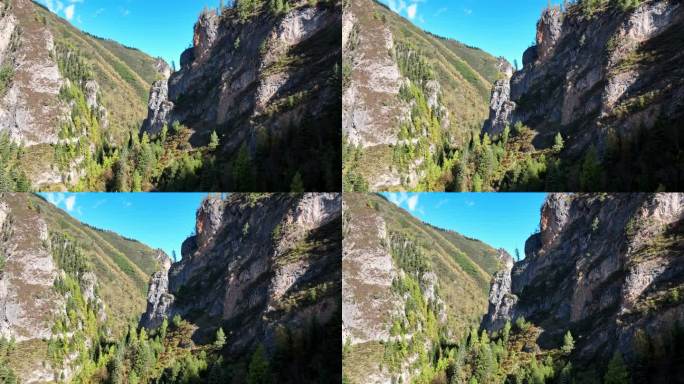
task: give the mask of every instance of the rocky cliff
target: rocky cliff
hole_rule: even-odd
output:
[[[344,153],[346,190],[431,189],[444,188],[444,181],[429,180],[435,185],[423,186],[427,179],[434,179],[434,165],[442,166],[440,158],[451,148],[468,141],[475,127],[479,128],[485,120],[491,85],[498,75],[497,59],[482,51],[450,39],[442,38],[423,31],[382,4],[373,0],[354,0],[346,3],[343,13],[342,29],[343,57],[343,101],[342,124],[345,143],[350,149]]]
[[[682,141],[679,135],[684,107],[684,76],[680,65],[684,26],[684,9],[680,1],[652,0],[631,2],[586,0],[570,5],[564,10],[557,6],[545,9],[537,25],[536,44],[524,52],[522,68],[507,79],[497,82],[494,89],[489,121],[484,125],[484,133],[499,135],[507,125],[521,122],[534,130],[534,147],[541,151],[554,145],[554,136],[560,133],[566,142],[560,157],[564,164],[567,190],[583,190],[654,191],[658,189],[679,190],[682,184],[681,161],[678,156]],[[579,174],[593,162],[599,161],[605,175],[593,183],[582,183]]]
[[[548,197],[542,209],[539,233],[532,235],[526,242],[525,259],[514,264],[510,261],[507,268],[496,276],[491,290],[489,311],[483,325],[490,330],[499,330],[506,321],[522,317],[543,329],[538,343],[545,348],[556,348],[562,344],[563,334],[569,329],[577,340],[572,358],[576,366],[598,366],[600,370],[615,350],[619,350],[634,369],[634,376],[646,357],[658,361],[659,372],[652,374],[667,382],[667,363],[676,361],[676,357],[662,354],[675,347],[677,323],[684,318],[684,304],[681,293],[684,288],[684,264],[681,259],[683,248],[682,220],[684,216],[684,195],[679,193],[661,194],[595,194],[583,195],[553,194]]]
[[[217,328],[222,325],[229,340],[226,353],[233,358],[242,356],[262,343],[271,354],[275,351],[278,340],[285,332],[295,338],[305,333],[311,324],[336,325],[339,333],[340,310],[341,198],[340,194],[307,194],[299,195],[277,194],[232,194],[226,198],[208,197],[197,211],[196,233],[182,244],[182,259],[154,275],[148,295],[148,308],[141,321],[144,327],[157,327],[165,317],[170,318],[177,314],[199,326],[193,337],[199,341],[212,340]],[[339,339],[319,341],[321,346],[339,348]]]
[[[0,224],[2,231],[0,242],[0,336],[6,340],[14,340],[15,346],[3,363],[13,370],[22,383],[45,383],[57,380],[69,380],[79,372],[84,356],[89,354],[88,348],[99,336],[98,327],[107,335],[121,335],[129,318],[142,312],[144,305],[144,277],[158,268],[154,250],[134,241],[128,240],[110,232],[100,231],[79,222],[39,197],[27,194],[0,194]]]
[[[155,60],[139,51],[83,33],[39,4],[29,0],[0,1],[0,64],[2,72],[0,84],[0,133],[8,135],[12,142],[25,147],[21,157],[16,163],[4,164],[8,173],[25,173],[35,190],[73,188],[85,174],[86,163],[93,152],[100,151],[103,140],[112,145],[121,145],[124,139],[129,137],[130,126],[138,126],[144,117],[147,89],[159,73],[155,68]]]
[[[251,2],[244,0],[220,11],[207,10],[201,14],[194,28],[193,46],[182,54],[179,69],[168,78],[155,82],[150,93],[148,117],[142,129],[151,134],[159,133],[163,127],[177,121],[191,129],[190,143],[195,147],[208,146],[212,132],[216,132],[220,143],[218,161],[230,164],[230,168],[239,167],[235,162],[242,147],[247,154],[260,183],[255,190],[290,190],[290,184],[298,171],[308,190],[339,190],[339,122],[340,92],[339,88],[340,50],[339,34],[341,14],[339,1],[325,1],[287,0],[283,9],[275,9],[267,2]],[[246,181],[222,178],[223,190],[240,190]],[[248,8],[251,3],[257,3],[257,9]],[[266,172],[269,178],[258,177]]]
[[[486,312],[486,300],[491,277],[500,268],[504,258],[500,252],[481,242],[466,238],[455,232],[442,230],[425,224],[380,196],[367,194],[352,193],[344,195],[343,212],[343,228],[342,289],[343,293],[342,336],[345,346],[343,356],[343,372],[345,379],[352,383],[376,383],[409,382],[419,376],[423,367],[430,365],[429,351],[433,351],[440,340],[458,340],[471,325],[479,324],[481,316]]]

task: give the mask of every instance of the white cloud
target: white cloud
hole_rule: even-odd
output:
[[[435,17],[439,16],[444,13],[447,12],[448,8],[446,7],[442,7],[436,11],[434,15]]]
[[[76,213],[80,215],[82,214],[81,208],[77,206],[76,195],[71,195],[67,196],[65,193],[57,192],[43,194],[45,199],[52,204],[59,208],[65,209],[68,213]]]
[[[64,9],[64,13],[67,20],[71,21],[73,18],[75,10],[75,4],[71,4]]]
[[[413,195],[407,199],[407,204],[409,211],[413,212],[414,211],[415,211],[418,204],[419,199],[419,195],[417,194],[415,194]]]
[[[389,201],[395,204],[395,205],[400,206],[408,199],[408,196],[406,192],[400,192],[396,193],[389,193],[388,196]]]
[[[415,18],[417,11],[418,4],[417,3],[413,3],[407,7],[407,14],[408,18],[412,20]]]
[[[76,195],[72,195],[68,197],[64,200],[64,201],[66,209],[68,212],[72,212],[74,209],[76,202]]]
[[[64,193],[49,193],[45,195],[47,201],[51,203],[56,206],[58,206],[64,201],[65,197]]]
[[[406,3],[402,0],[388,0],[388,4],[391,10],[392,10],[397,13],[399,13],[405,9],[406,7]]]
[[[473,13],[472,9],[466,8],[464,8],[464,13],[469,16],[470,15]]]
[[[45,0],[45,4],[48,9],[52,12],[57,13],[61,11],[64,7],[63,3],[59,0]]]
[[[389,201],[394,204],[400,207],[404,204],[410,212],[423,212],[418,206],[419,200],[419,194],[409,194],[405,192],[397,192],[395,193],[390,193],[386,195]]]

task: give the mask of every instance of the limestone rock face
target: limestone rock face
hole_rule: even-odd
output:
[[[4,199],[0,208],[0,217],[2,221],[3,242],[2,249],[6,263],[0,274],[0,335],[8,339],[15,338],[18,342],[39,338],[48,338],[52,335],[50,319],[59,311],[60,304],[64,304],[63,300],[52,290],[53,282],[58,277],[59,272],[48,249],[40,246],[42,242],[38,232],[34,230],[36,223],[39,227],[46,224],[38,216],[31,222],[17,220],[16,215],[12,210],[14,206],[12,198]]]
[[[205,199],[197,212],[196,238],[198,246],[202,248],[206,247],[215,234],[216,234],[223,222],[224,206],[224,201],[220,198],[212,198]]]
[[[655,194],[597,194],[581,195],[551,194],[542,208],[541,232],[532,236],[526,245],[526,258],[512,266],[510,286],[504,273],[497,274],[491,291],[489,312],[483,325],[490,330],[499,329],[507,321],[522,316],[544,329],[539,341],[541,346],[556,347],[564,332],[570,330],[578,341],[574,355],[584,361],[609,358],[613,350],[620,349],[628,360],[634,358],[634,341],[641,331],[660,343],[668,343],[664,338],[684,312],[683,303],[666,300],[672,289],[680,289],[684,283],[684,265],[677,260],[681,255],[684,208],[684,193],[659,193]]]
[[[201,61],[201,60],[206,59],[206,56],[209,52],[217,38],[219,33],[218,28],[219,30],[220,17],[215,12],[210,11],[201,13],[198,21],[195,25],[194,30],[193,42],[194,52],[194,58]]]
[[[174,103],[168,100],[168,81],[165,79],[154,82],[152,86],[148,103],[148,117],[143,124],[143,130],[149,133],[154,134],[161,132],[165,124],[169,124],[170,113],[173,109]]]
[[[170,308],[174,300],[174,296],[168,293],[169,286],[168,281],[168,272],[171,266],[171,259],[163,251],[158,251],[158,260],[160,265],[160,269],[152,275],[149,285],[147,300],[147,308],[140,321],[140,325],[148,329],[160,326],[165,318],[170,314]]]
[[[678,81],[682,76],[679,69],[671,70],[668,63],[669,49],[666,42],[678,39],[677,34],[684,22],[684,6],[675,0],[642,1],[635,9],[624,11],[614,5],[590,17],[586,16],[574,5],[563,15],[557,6],[544,11],[537,25],[536,45],[526,51],[523,58],[523,68],[512,75],[509,81],[499,80],[493,88],[490,117],[483,130],[491,134],[499,132],[507,125],[520,121],[534,130],[536,134],[533,144],[539,149],[552,146],[554,134],[561,132],[568,139],[561,157],[574,161],[581,158],[590,146],[595,146],[601,159],[617,137],[628,139],[640,132],[648,136],[659,119],[677,122],[683,114],[684,86]],[[641,61],[647,51],[654,59],[647,63]]]
[[[512,66],[506,61],[502,66],[502,72],[504,77],[495,82],[490,103],[490,111],[489,118],[485,123],[483,130],[490,135],[501,134],[512,119],[512,115],[517,105],[510,100],[510,79],[512,75]]]
[[[54,46],[54,39],[48,28],[33,19],[33,4],[27,0],[12,1],[12,6],[4,4],[0,7],[9,7],[0,20],[0,56],[2,63],[13,67],[14,73],[10,87],[0,101],[0,131],[8,131],[13,141],[26,145],[53,144],[58,141],[58,121],[64,114],[64,106],[57,97],[64,82],[61,76],[56,62],[50,55]]]
[[[167,271],[161,271],[153,276],[149,291],[147,311],[143,317],[144,325],[157,326],[163,318],[179,314],[192,321],[195,314],[202,313],[202,325],[193,337],[205,340],[214,336],[216,326],[223,325],[231,343],[231,353],[239,354],[253,346],[255,341],[262,342],[270,351],[274,344],[277,330],[283,327],[294,329],[310,322],[315,317],[322,325],[334,320],[340,311],[339,292],[341,242],[341,198],[339,194],[235,194],[224,198],[208,197],[197,211],[196,234],[183,244],[183,259],[172,264]],[[317,299],[311,302],[297,301],[297,297],[315,287]],[[308,249],[304,254],[297,249]]]
[[[397,276],[397,271],[393,264],[392,257],[387,247],[388,239],[385,223],[381,216],[361,217],[355,216],[351,222],[345,223],[343,247],[343,322],[342,337],[344,342],[350,342],[354,344],[370,341],[377,341],[388,340],[390,336],[388,325],[394,312],[401,310],[400,301],[391,290],[392,282]]]
[[[562,13],[559,7],[552,7],[544,10],[544,11],[537,25],[536,41],[537,45],[536,53],[539,60],[544,60],[551,55],[561,35],[562,21]]]
[[[155,61],[154,65],[156,70],[162,77],[162,79],[166,80],[170,77],[171,73],[171,68],[167,62],[161,58],[157,58]]]
[[[256,125],[267,130],[269,135],[281,135],[299,125],[306,119],[315,120],[323,118],[329,114],[331,105],[339,101],[339,87],[333,88],[327,70],[320,70],[328,61],[331,69],[339,57],[339,52],[331,51],[324,55],[311,53],[316,42],[329,40],[328,33],[335,28],[339,30],[340,16],[339,10],[327,5],[310,6],[308,2],[300,2],[285,13],[276,17],[267,10],[245,22],[239,20],[236,9],[226,9],[220,17],[213,11],[202,12],[194,28],[193,46],[182,54],[180,62],[181,68],[165,81],[155,82],[150,95],[148,116],[142,127],[143,132],[158,133],[163,125],[178,121],[192,129],[191,145],[206,145],[213,130],[226,139],[221,141],[224,152],[234,154],[244,144],[252,152],[257,149]],[[296,66],[283,65],[295,51],[301,63]],[[292,102],[296,96],[298,101],[295,106]]]
[[[511,273],[514,263],[513,259],[504,249],[499,249],[499,256],[502,267],[494,276],[489,296],[489,305],[488,312],[483,321],[483,327],[487,329],[498,329],[504,326],[505,322],[511,319],[511,312],[517,301],[517,297],[511,293]]]

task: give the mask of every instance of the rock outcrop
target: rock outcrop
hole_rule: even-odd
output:
[[[232,194],[226,198],[208,197],[197,211],[196,235],[183,242],[182,259],[171,265],[167,275],[162,270],[152,277],[148,298],[148,308],[143,318],[143,325],[153,327],[176,314],[201,325],[194,337],[201,340],[213,337],[216,327],[222,325],[230,340],[230,353],[241,354],[261,342],[272,351],[278,330],[289,329],[293,332],[302,332],[303,326],[315,321],[325,325],[340,316],[341,198],[339,194],[268,195],[252,194]]]
[[[485,122],[484,131],[491,135],[495,135],[503,132],[506,126],[510,124],[511,120],[511,116],[516,107],[515,103],[510,100],[510,80],[513,74],[513,68],[509,62],[502,60],[500,63],[501,72],[503,77],[495,82],[490,103],[490,112],[489,119]]]
[[[160,326],[166,316],[169,312],[170,307],[173,303],[175,297],[169,293],[169,289],[168,272],[173,261],[162,251],[158,251],[159,270],[152,275],[149,285],[147,297],[147,308],[140,321],[140,325],[148,329]]]
[[[517,301],[517,297],[511,294],[511,273],[514,263],[513,259],[504,249],[499,249],[499,257],[502,267],[494,276],[489,295],[489,306],[487,315],[484,317],[482,326],[487,329],[500,329],[508,321],[512,318],[511,312]]]
[[[571,5],[563,12],[556,6],[544,10],[537,27],[536,45],[525,51],[522,68],[513,74],[509,81],[503,80],[496,83],[493,90],[490,117],[483,130],[491,135],[500,133],[506,125],[521,122],[535,130],[534,146],[538,149],[551,147],[555,135],[560,132],[565,140],[565,147],[560,157],[570,163],[578,163],[592,146],[608,171],[615,175],[612,190],[656,189],[660,183],[669,190],[680,190],[681,174],[674,165],[668,166],[670,153],[676,153],[677,140],[675,134],[684,115],[684,85],[681,81],[684,74],[674,63],[681,60],[682,26],[684,22],[684,8],[680,2],[667,0],[648,0],[634,7],[622,7],[614,0],[590,14],[580,5]],[[643,171],[643,177],[630,171],[645,161],[658,162],[658,166]],[[673,144],[667,147],[654,144],[661,136]],[[648,151],[651,145],[661,147],[660,152]],[[568,189],[580,190],[579,186]]]
[[[684,193],[660,194],[602,194],[582,195],[554,194],[549,196],[542,210],[540,232],[530,237],[526,245],[526,258],[512,266],[512,272],[501,271],[491,289],[489,312],[483,324],[489,330],[501,329],[505,321],[523,317],[544,329],[539,341],[543,347],[556,348],[561,344],[563,334],[569,330],[575,336],[576,346],[573,356],[579,362],[607,361],[614,350],[620,350],[628,361],[636,359],[638,339],[648,338],[656,345],[668,345],[668,336],[678,320],[684,318],[684,306],[679,293],[684,287],[684,264],[680,262],[684,213]]]

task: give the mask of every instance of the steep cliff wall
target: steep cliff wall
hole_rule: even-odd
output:
[[[493,136],[500,134],[507,125],[522,122],[534,130],[533,144],[538,150],[550,148],[554,143],[554,136],[560,133],[566,142],[560,157],[566,167],[567,190],[583,190],[654,191],[660,187],[669,190],[679,190],[682,184],[681,161],[677,157],[682,143],[679,133],[684,109],[684,73],[677,63],[681,61],[684,21],[684,9],[679,1],[665,0],[646,0],[630,6],[618,1],[580,1],[563,11],[555,6],[544,11],[537,25],[536,45],[529,48],[523,56],[523,67],[512,75],[509,82],[504,81],[495,88],[490,110],[490,118],[483,131]],[[595,186],[583,184],[578,178],[587,157],[602,164],[605,176],[598,179]]]
[[[671,338],[678,322],[684,317],[684,308],[681,293],[684,288],[684,265],[681,261],[683,246],[682,220],[684,216],[684,194],[656,194],[595,194],[585,195],[551,194],[543,206],[539,233],[532,235],[526,242],[526,258],[497,275],[490,297],[489,312],[483,325],[490,330],[500,329],[507,320],[524,317],[544,330],[538,341],[543,348],[555,348],[562,344],[563,334],[569,330],[575,337],[576,345],[572,359],[583,364],[606,362],[616,349],[636,368],[646,354],[665,363],[675,357],[655,355],[645,349],[668,350],[675,341]]]
[[[277,336],[285,330],[294,334],[305,333],[312,321],[322,325],[338,323],[340,314],[341,198],[339,194],[268,195],[252,194],[233,194],[225,199],[210,197],[203,202],[197,213],[196,234],[185,241],[182,248],[182,260],[171,265],[167,275],[161,272],[154,275],[148,295],[148,308],[140,323],[147,327],[157,327],[165,317],[170,318],[177,314],[199,326],[193,337],[199,341],[211,339],[219,326],[223,327],[229,340],[227,353],[234,357],[250,352],[260,343],[272,352],[275,348]],[[339,339],[320,341],[322,346],[332,342],[339,348]]]
[[[258,176],[268,172],[267,185],[252,190],[288,190],[295,173],[299,172],[308,190],[338,190],[340,137],[339,130],[340,88],[340,39],[341,7],[338,1],[287,0],[285,9],[274,10],[269,2],[258,2],[257,10],[243,11],[245,0],[219,13],[213,10],[203,12],[195,25],[193,45],[181,55],[180,69],[168,79],[155,82],[150,94],[148,118],[141,129],[151,134],[158,134],[163,127],[177,121],[192,129],[190,142],[195,148],[208,145],[212,132],[217,132],[220,144],[218,160],[223,163],[235,160],[243,147]],[[238,190],[245,180],[223,180],[225,190]],[[315,152],[317,147],[323,147],[325,152]]]

